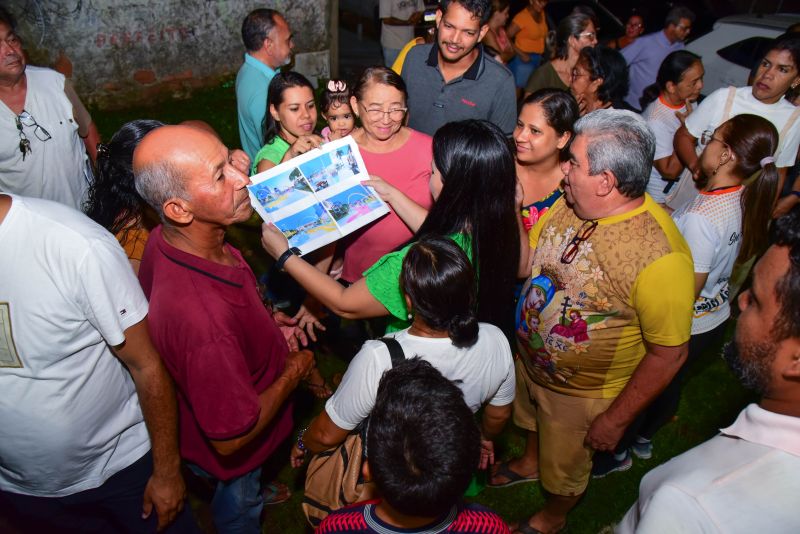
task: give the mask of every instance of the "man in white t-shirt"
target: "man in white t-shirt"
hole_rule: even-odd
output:
[[[747,406],[732,425],[721,430],[719,435],[653,470],[642,479],[638,501],[631,508],[616,529],[617,534],[635,533],[668,534],[679,532],[772,533],[800,532],[800,516],[796,511],[800,486],[800,232],[800,208],[795,207],[791,214],[777,221],[777,243],[769,249],[754,268],[752,287],[738,297],[740,312],[734,340],[725,347],[724,355],[732,369],[746,387],[756,390],[763,396],[760,403]]]
[[[800,34],[776,40],[758,67],[752,86],[736,88],[722,88],[709,95],[686,120],[684,125],[676,133],[674,143],[675,151],[685,166],[692,170],[695,177],[699,176],[699,153],[703,151],[697,149],[697,143],[705,131],[711,133],[724,122],[736,115],[748,113],[763,117],[773,123],[779,133],[780,141],[775,157],[780,177],[779,191],[785,179],[787,170],[794,164],[800,144],[800,110],[783,97],[790,88],[800,87]]]
[[[81,209],[93,176],[87,153],[94,159],[99,136],[94,123],[69,82],[62,74],[47,68],[27,66],[21,39],[16,33],[14,19],[0,6],[0,140],[0,191],[57,201],[77,209]]]
[[[148,305],[124,253],[113,236],[79,212],[52,201],[0,194],[0,411],[0,497],[18,511],[26,525],[35,531],[64,532],[78,527],[84,531],[153,532],[178,518],[169,531],[191,531],[195,529],[188,508],[181,512],[185,491],[178,454],[175,395],[169,378],[149,338],[146,319]]]
[[[384,63],[387,67],[391,68],[401,50],[414,36],[414,26],[421,21],[425,6],[422,0],[380,0],[379,9],[379,17],[381,21],[381,41],[384,57]]]

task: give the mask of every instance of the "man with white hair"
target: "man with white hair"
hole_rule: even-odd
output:
[[[576,505],[588,485],[594,451],[612,451],[636,417],[669,382],[686,357],[690,333],[693,292],[693,268],[690,250],[669,216],[645,191],[655,147],[654,135],[639,116],[631,112],[608,109],[593,112],[578,120],[568,162],[563,163],[565,196],[545,214],[530,234],[531,262],[530,281],[523,290],[518,314],[518,347],[522,358],[517,362],[518,394],[514,404],[514,423],[529,431],[524,457],[499,465],[490,485],[499,486],[540,478],[547,496],[543,509],[516,527],[516,532],[555,532],[563,528],[568,512]]]

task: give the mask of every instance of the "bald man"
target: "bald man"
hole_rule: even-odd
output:
[[[186,125],[157,128],[143,139],[133,155],[137,190],[160,216],[163,223],[152,231],[140,266],[139,279],[150,302],[150,333],[180,393],[179,398],[180,452],[193,471],[217,484],[211,508],[218,532],[261,532],[260,517],[263,506],[260,467],[292,430],[290,394],[314,366],[310,351],[291,352],[280,327],[294,328],[264,306],[256,285],[256,278],[238,250],[224,242],[228,225],[247,220],[252,212],[246,187],[250,179],[232,164],[228,149],[212,133]]]

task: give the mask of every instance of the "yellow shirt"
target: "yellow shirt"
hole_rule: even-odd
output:
[[[540,23],[535,20],[529,10],[526,8],[521,11],[513,18],[512,23],[519,27],[520,31],[515,35],[514,42],[515,46],[526,53],[531,53],[542,54],[545,49],[545,42],[548,31],[546,16],[542,14]]]
[[[420,44],[424,44],[424,39],[420,37],[416,37],[408,42],[404,46],[399,53],[395,61],[392,65],[391,68],[396,74],[401,75],[404,62],[409,51],[415,46]]]
[[[529,234],[534,253],[532,274],[522,291],[517,308],[517,349],[531,378],[542,386],[567,395],[590,398],[614,398],[621,392],[646,352],[645,341],[663,346],[678,346],[690,338],[694,293],[693,264],[690,249],[667,213],[646,194],[644,204],[624,214],[601,219],[593,233],[579,245],[578,252],[570,264],[562,263],[562,255],[585,221],[578,218],[562,198],[547,212]]]

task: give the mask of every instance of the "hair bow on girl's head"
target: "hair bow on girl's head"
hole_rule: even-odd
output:
[[[329,80],[327,85],[327,89],[332,92],[343,92],[347,90],[347,85],[345,81],[341,80]]]

